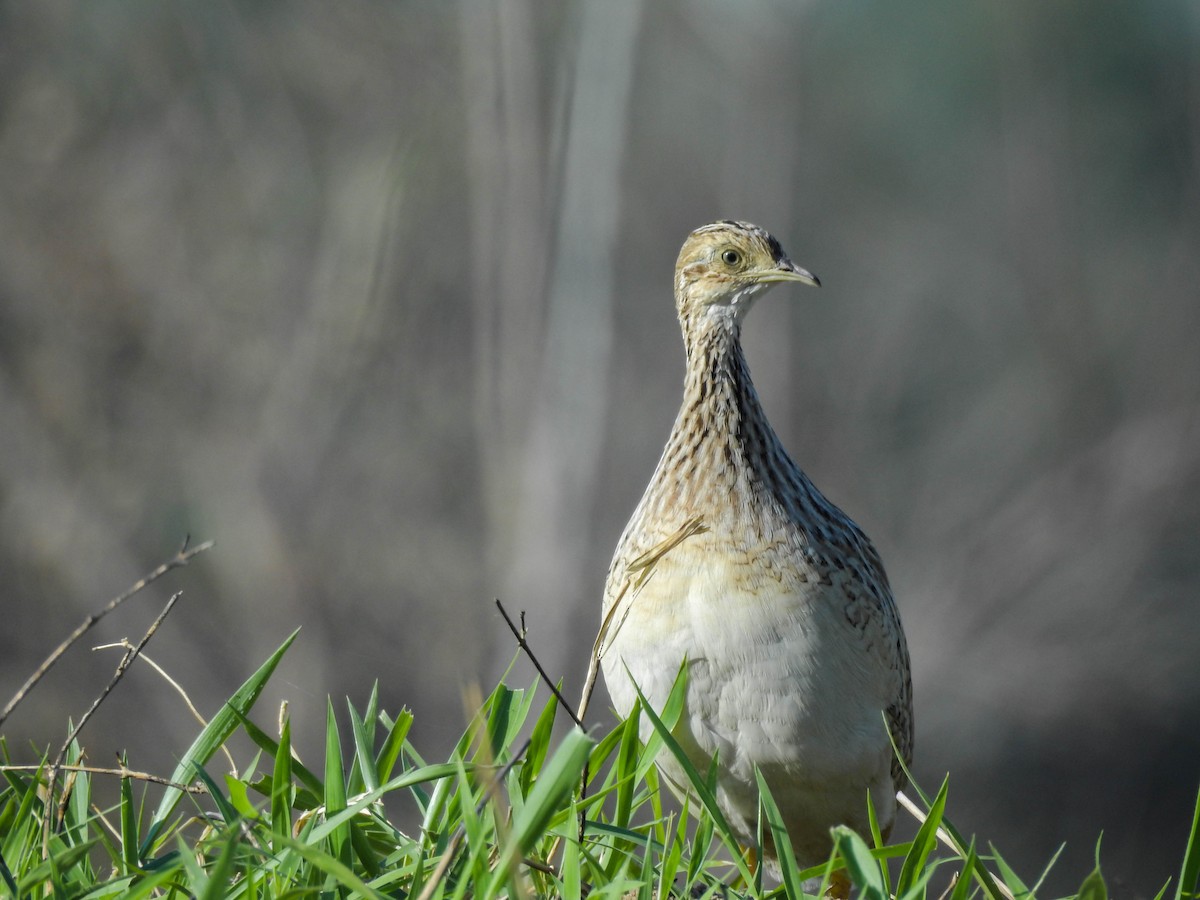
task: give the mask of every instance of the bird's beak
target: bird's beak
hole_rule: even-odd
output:
[[[816,275],[798,266],[785,257],[778,262],[776,268],[766,270],[761,272],[758,277],[759,281],[765,283],[798,282],[820,288],[820,282]]]

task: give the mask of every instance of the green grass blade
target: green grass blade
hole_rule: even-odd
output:
[[[910,892],[924,870],[930,855],[937,843],[937,831],[943,819],[948,790],[948,775],[943,781],[938,793],[913,841],[912,846],[903,863],[896,890],[899,897]]]
[[[270,792],[270,806],[272,830],[275,834],[290,835],[292,830],[292,802],[293,798],[292,765],[290,738],[290,719],[284,719],[281,737],[276,747]]]
[[[692,841],[692,851],[689,859],[687,873],[687,881],[689,885],[694,884],[699,877],[703,863],[709,852],[713,836],[713,824],[711,818],[704,816],[698,816]]]
[[[210,721],[183,756],[170,778],[173,782],[186,783],[193,777],[195,765],[204,765],[225,742],[258,698],[282,657],[298,634],[298,630],[293,632],[262,666],[248,678]],[[142,859],[148,856],[160,831],[184,794],[179,788],[167,787],[151,821],[147,836],[139,854]]]
[[[367,746],[374,747],[376,727],[379,722],[379,683],[377,678],[373,683],[364,712],[361,717],[364,723],[364,731]],[[350,709],[354,708],[347,697],[347,704]]]
[[[715,793],[700,774],[672,735],[670,729],[650,705],[638,686],[632,680],[642,707],[642,711],[652,724],[655,739],[673,755],[683,770],[689,782],[689,788],[698,798],[728,847],[739,872],[746,884],[753,884],[754,877],[740,851],[738,838],[716,799]],[[671,696],[681,694],[685,670],[681,668],[681,672]],[[647,755],[652,744],[647,742]],[[661,811],[656,811],[656,817],[661,817]],[[674,710],[677,717],[680,710]]]
[[[554,724],[556,720],[558,707],[557,699],[552,695],[539,715],[530,734],[530,743],[525,755],[525,762],[520,771],[521,788],[527,793],[543,765],[552,742]]]
[[[355,759],[358,775],[362,780],[363,790],[373,790],[379,786],[379,779],[373,755],[374,730],[373,719],[364,720],[347,699],[347,706],[350,713],[355,751]],[[368,722],[372,723],[369,727]]]
[[[1191,826],[1175,896],[1176,900],[1183,900],[1200,896],[1200,791],[1198,791]]]
[[[383,782],[389,780],[402,751],[414,717],[408,709],[402,709],[390,726],[387,736],[380,751],[376,758],[376,769],[378,782]]]
[[[853,882],[862,887],[863,892],[861,896],[867,900],[889,900],[879,866],[866,843],[854,830],[844,826],[838,826],[833,829],[834,845],[844,861]]]
[[[199,896],[199,900],[224,900],[228,893],[230,877],[233,870],[239,835],[237,826],[230,828],[218,858],[208,873],[208,880],[204,890]]]
[[[663,728],[655,727],[646,742],[636,775],[638,780],[645,778],[650,769],[654,767],[655,761],[664,744],[669,742],[679,748],[671,734],[677,725],[686,701],[687,664],[686,659],[682,665],[662,710],[652,710],[652,721],[656,720]],[[641,706],[644,710],[649,708],[646,699],[641,693],[640,687],[634,684]]]
[[[971,873],[974,867],[978,865],[978,859],[973,839],[968,848],[963,867],[955,883],[948,900],[968,900],[972,884]]]
[[[360,878],[343,862],[320,850],[317,846],[289,836],[280,836],[281,844],[334,880],[338,884],[373,900],[389,900],[386,896],[370,886]],[[317,892],[305,892],[294,896],[315,896]]]
[[[1077,895],[1077,900],[1108,900],[1107,888],[1098,865],[1083,881]]]
[[[617,727],[622,731],[614,772],[616,779],[616,805],[613,822],[623,827],[627,827],[630,820],[634,793],[637,786],[636,764],[639,751],[638,730],[642,704],[636,699],[627,719]]]
[[[224,780],[230,803],[239,817],[251,819],[257,818],[258,812],[254,804],[250,801],[248,784],[243,780],[236,778],[229,774],[225,774]]]
[[[303,788],[298,790],[297,795],[308,793],[307,802],[301,804],[302,808],[310,808],[319,804],[324,792],[324,788],[320,778],[313,773],[298,760],[291,756],[289,747],[290,766],[292,775],[299,780]],[[263,731],[248,718],[240,715],[239,720],[244,731],[260,749],[277,759],[279,752],[279,742]]]
[[[488,858],[492,843],[486,839],[486,824],[483,818],[477,813],[474,786],[468,776],[461,759],[458,759],[457,795],[460,812],[460,826],[463,830],[467,849],[467,870],[476,887],[476,894],[482,894],[488,870]]]
[[[637,900],[652,900],[652,891],[654,883],[654,862],[655,852],[653,842],[648,834],[645,839],[645,844],[642,856],[642,863],[639,875],[639,886],[637,894]]]
[[[1003,896],[991,872],[977,858],[972,873],[983,888],[985,893],[993,900],[1002,900]],[[940,827],[950,838],[961,858],[965,858],[967,845],[972,842],[966,841],[949,818],[943,815]],[[995,851],[993,846],[992,849],[997,865],[1013,879],[1007,886],[1019,897],[1028,894],[1028,890]],[[920,787],[903,761],[902,756],[896,756],[912,789],[927,807],[931,806],[928,796]]]
[[[562,742],[542,771],[518,816],[514,818],[511,838],[522,854],[528,850],[558,810],[563,800],[572,795],[578,783],[594,741],[581,729],[576,727],[567,733]]]
[[[8,888],[11,896],[15,897],[19,896],[18,891],[18,886],[7,864],[3,855],[0,855],[0,878]]]
[[[992,860],[1005,884],[1016,897],[1029,896],[1030,892],[1027,886],[1007,862],[999,853],[994,846],[989,844],[992,855]],[[977,875],[985,875],[990,879],[990,874],[984,866],[978,865],[975,870]],[[991,896],[997,900],[1001,900],[1002,896],[996,888],[991,891]]]
[[[176,858],[171,864],[164,866],[148,875],[141,877],[123,879],[127,884],[116,883],[121,889],[112,895],[118,897],[122,900],[138,900],[158,894],[159,887],[165,883],[179,876],[179,871],[182,865]]]
[[[772,839],[777,851],[782,881],[788,897],[795,898],[801,897],[801,882],[797,876],[799,868],[795,858],[793,848],[780,812],[767,783],[760,770],[755,766],[755,774],[760,796],[761,807],[771,833]]]
[[[563,837],[563,854],[560,868],[561,886],[561,900],[583,900],[581,867],[582,855],[578,841],[572,828],[572,833]],[[579,812],[574,800],[572,800],[568,821],[574,822],[578,820]]]
[[[181,835],[176,834],[174,843],[176,844],[173,862],[178,865],[181,870],[182,886],[186,888],[191,896],[197,896],[207,890],[208,878],[202,867],[192,851],[187,845]]]
[[[350,824],[351,845],[356,856],[367,873],[373,878],[377,877],[383,872],[383,867],[366,831],[358,821],[351,819]]]
[[[1030,897],[1036,897],[1039,893],[1051,870],[1067,846],[1064,842],[1057,849],[1050,859],[1037,880],[1029,891]]]
[[[418,783],[413,785],[412,792],[417,797],[423,813],[421,833],[435,837],[440,841],[448,839],[448,831],[455,826],[451,820],[453,803],[451,801],[454,783],[448,778],[438,779],[427,796]],[[453,758],[460,759],[460,755],[456,753]],[[419,798],[425,797],[424,802]],[[454,766],[449,764],[452,770]]]
[[[590,759],[590,773],[593,779],[601,771],[608,760],[617,750],[623,735],[623,730],[617,726],[598,738],[598,742],[592,752]]]
[[[511,735],[520,728],[522,701],[525,691],[513,690],[500,683],[483,707],[487,711],[486,728],[488,740],[488,756],[480,761],[489,763],[498,759],[511,740]]]
[[[335,829],[339,827],[367,808],[387,793],[421,783],[435,781],[443,783],[458,772],[457,763],[446,763],[430,765],[401,774],[373,791],[365,793],[338,813],[327,817],[326,821],[313,828],[308,839],[315,843],[325,838]],[[472,771],[473,765],[468,763],[466,767],[468,771]]]
[[[140,862],[138,854],[139,848],[138,829],[136,819],[136,812],[133,801],[131,779],[127,776],[122,776],[120,783],[120,812],[121,856],[124,868],[124,874],[131,874],[137,871]],[[122,765],[127,765],[126,756],[122,754]]]
[[[869,788],[867,794],[867,807],[869,831],[872,845],[877,849],[885,847],[885,842],[878,820],[876,808]],[[891,894],[888,868],[886,864],[880,864],[886,893]]]
[[[86,839],[90,817],[91,789],[91,776],[88,772],[70,772],[66,778],[71,786],[63,823],[63,838],[71,843]],[[77,741],[72,741],[66,761],[68,765],[78,765],[84,760],[81,748]]]
[[[60,852],[33,868],[18,879],[18,888],[15,895],[23,897],[37,887],[52,884],[61,889],[61,877],[58,873],[71,868],[79,860],[87,855],[98,840],[93,839],[85,842],[73,845]]]
[[[32,852],[32,845],[40,840],[40,816],[32,814],[34,807],[39,801],[39,791],[45,780],[46,762],[44,758],[33,777],[26,780],[17,779],[13,773],[7,775],[10,782],[19,793],[21,800],[12,819],[15,824],[0,844],[0,854],[5,859],[12,859],[20,872],[21,867],[18,861],[25,857],[27,852]],[[11,892],[17,896],[15,888]]]
[[[488,895],[493,897],[508,878],[514,863],[521,858],[544,832],[552,819],[564,810],[564,802],[576,789],[594,742],[582,729],[575,727],[567,734],[535,783],[523,807],[515,814],[507,845],[502,849]]]
[[[664,897],[668,896],[681,866],[684,848],[687,823],[685,808],[678,818],[677,823],[673,818],[667,830],[666,850],[661,861],[658,880],[659,888],[659,896]]]
[[[327,699],[327,714],[325,752],[325,789],[323,800],[326,816],[331,817],[346,808],[346,789],[343,757],[341,751],[340,737],[332,702]],[[329,836],[332,855],[344,862],[349,862],[348,845],[350,836],[348,823],[334,829]]]

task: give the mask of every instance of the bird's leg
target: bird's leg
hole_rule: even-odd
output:
[[[827,896],[836,900],[849,900],[852,885],[845,869],[839,869],[831,873],[830,878],[830,884],[827,892]]]
[[[753,875],[757,874],[757,871],[760,864],[760,857],[757,848],[751,844],[743,848],[742,854],[748,868],[749,872]]]

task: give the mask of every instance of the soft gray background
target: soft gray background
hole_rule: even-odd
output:
[[[528,611],[534,647],[577,695],[610,551],[657,458],[678,402],[683,362],[670,296],[671,264],[687,230],[716,218],[743,217],[770,227],[825,288],[778,290],[756,309],[745,338],[759,388],[782,438],[820,486],[866,527],[886,557],[916,666],[917,774],[931,790],[950,772],[952,819],[1003,850],[1031,878],[1065,839],[1055,884],[1065,891],[1086,874],[1097,835],[1120,895],[1150,895],[1177,868],[1200,767],[1200,506],[1200,7],[1190,0],[1096,3],[1069,0],[557,3],[9,3],[0,7],[0,650],[1,700],[82,617],[172,552],[186,531],[219,546],[106,622],[91,643],[139,633],[172,588],[185,588],[182,604],[149,648],[208,713],[297,625],[304,628],[259,712],[265,725],[284,696],[311,756],[329,695],[362,700],[376,678],[388,708],[414,707],[417,743],[436,757],[462,728],[462,686],[494,683],[514,651],[490,600]],[[148,669],[135,670],[84,735],[94,763],[126,748],[134,765],[166,770],[196,731],[178,698]],[[12,749],[59,740],[117,661],[78,647],[4,727]]]

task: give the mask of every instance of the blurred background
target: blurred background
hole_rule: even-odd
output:
[[[175,551],[186,532],[218,546],[107,618],[88,643],[138,636],[173,589],[185,596],[148,648],[208,715],[294,629],[303,629],[258,711],[265,726],[282,697],[313,756],[328,694],[362,703],[376,678],[386,707],[415,709],[415,743],[434,758],[462,731],[464,685],[494,685],[516,650],[491,601],[527,612],[533,648],[578,696],[611,551],[658,458],[680,398],[683,357],[670,295],[673,260],[688,230],[721,217],[764,224],[825,287],[775,292],[750,316],[745,342],[760,394],[783,440],[820,487],[868,530],[887,562],[913,652],[917,713],[916,775],[931,790],[950,772],[952,820],[1000,848],[1029,880],[1067,842],[1050,883],[1065,892],[1089,871],[1096,837],[1117,896],[1152,896],[1179,865],[1200,768],[1200,152],[1200,7],[1190,0],[921,2],[658,2],[48,3],[0,6],[0,701],[83,617]],[[98,765],[124,749],[141,769],[168,770],[198,729],[176,695],[148,667],[136,667],[81,737]],[[58,742],[117,664],[117,653],[75,648],[4,725],[11,750]]]

